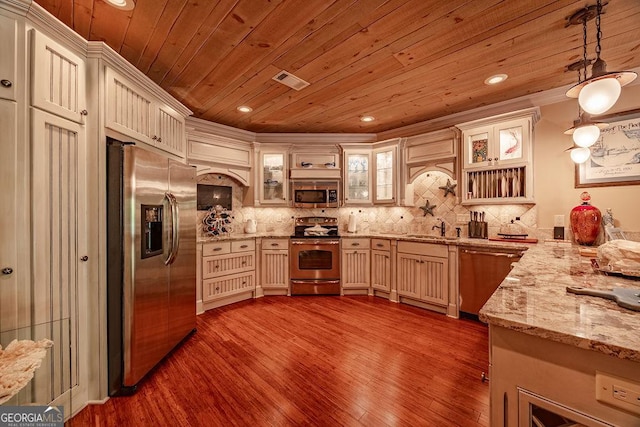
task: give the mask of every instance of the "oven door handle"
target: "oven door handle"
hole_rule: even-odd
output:
[[[334,280],[317,279],[307,280],[300,280],[292,279],[290,280],[291,284],[304,284],[315,283],[332,284],[336,284],[340,283],[340,279]]]
[[[322,244],[339,245],[340,241],[338,240],[315,240],[308,239],[304,240],[292,240],[290,241],[291,245],[315,245]]]

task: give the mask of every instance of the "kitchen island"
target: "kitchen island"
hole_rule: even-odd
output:
[[[574,295],[566,291],[566,286],[578,286],[603,290],[618,288],[640,289],[640,281],[614,276],[607,276],[593,270],[589,258],[581,257],[577,247],[562,247],[539,244],[530,248],[480,311],[480,319],[489,324],[490,350],[491,426],[530,425],[532,419],[559,417],[589,426],[604,425],[640,426],[640,402],[636,393],[640,392],[640,313],[619,307],[614,301],[588,296]]]

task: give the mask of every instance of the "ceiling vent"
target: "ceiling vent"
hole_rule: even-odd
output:
[[[298,91],[310,85],[311,84],[303,80],[284,70],[275,75],[272,79]]]

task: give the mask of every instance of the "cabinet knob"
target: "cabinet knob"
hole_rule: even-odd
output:
[[[245,261],[244,261],[240,264],[245,265],[248,263]]]
[[[0,83],[3,87],[7,88],[10,88],[12,86],[12,82],[10,80],[2,79],[1,81],[0,79]]]
[[[214,289],[217,291],[221,290],[220,289],[218,286]]]
[[[9,275],[13,273],[13,269],[9,267],[6,267],[2,269],[2,274],[7,275]]]
[[[80,110],[80,114],[83,116],[87,116],[88,115],[88,111],[86,109],[81,111]]]
[[[86,255],[83,256],[79,259],[84,262],[88,261],[89,257]]]
[[[152,140],[156,140],[159,138],[155,135],[153,135],[152,138]]]
[[[158,142],[162,142],[162,138],[160,137],[158,137],[157,140]]]

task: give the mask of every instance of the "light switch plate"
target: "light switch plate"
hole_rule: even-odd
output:
[[[604,372],[596,371],[596,398],[597,400],[625,410],[640,415],[640,383],[627,379],[618,377]]]
[[[564,227],[565,223],[565,216],[563,215],[554,215],[554,227]]]

